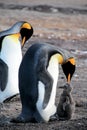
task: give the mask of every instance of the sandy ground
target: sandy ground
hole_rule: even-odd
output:
[[[20,112],[21,108],[20,98],[19,95],[15,97],[9,101],[2,104],[0,104],[0,130],[5,130],[9,129],[14,130],[28,130],[26,129],[35,130],[79,130],[86,130],[87,128],[87,12],[86,7],[87,9],[87,4],[86,0],[80,1],[82,0],[73,0],[73,2],[69,0],[64,1],[64,0],[59,1],[55,0],[54,1],[50,0],[46,1],[46,0],[43,2],[39,0],[35,1],[29,0],[23,0],[19,1],[15,0],[14,1],[8,0],[0,0],[0,30],[4,30],[8,28],[18,21],[23,20],[30,22],[34,29],[34,33],[31,39],[30,40],[29,44],[26,44],[23,49],[23,55],[24,55],[29,45],[35,42],[47,42],[47,43],[55,45],[68,50],[75,56],[76,60],[76,70],[74,75],[72,79],[73,90],[72,93],[76,106],[75,113],[72,119],[68,121],[53,121],[48,123],[36,124],[33,123],[19,124],[10,123],[9,120],[13,117],[17,116]],[[60,66],[60,70],[59,81],[58,86],[66,81],[63,73]],[[61,90],[57,89],[56,104],[58,104],[59,97],[61,92]]]

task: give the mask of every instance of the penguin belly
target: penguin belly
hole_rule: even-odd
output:
[[[53,57],[52,57],[49,63],[49,65],[47,69],[48,73],[49,72],[53,79],[53,84],[51,93],[50,98],[48,104],[46,104],[46,108],[44,110],[43,108],[43,104],[45,92],[45,86],[40,80],[38,83],[38,92],[39,94],[37,104],[36,103],[37,109],[39,112],[44,121],[47,122],[49,121],[50,117],[56,113],[56,109],[57,109],[55,105],[56,91],[57,84],[59,73],[59,64],[57,59]]]
[[[8,98],[17,94],[18,92],[19,94],[18,83],[18,72],[19,68],[22,58],[21,46],[18,40],[18,43],[16,43],[11,39],[8,37],[9,38],[5,38],[4,41],[4,46],[3,44],[2,49],[0,54],[0,58],[7,64],[8,68],[8,77],[7,77],[8,79],[7,84],[4,91],[1,91],[0,89],[0,102],[2,102]]]

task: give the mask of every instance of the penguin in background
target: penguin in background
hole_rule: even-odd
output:
[[[10,29],[0,32],[0,101],[1,103],[5,101],[6,99],[11,97],[19,93],[18,82],[18,72],[19,68],[22,58],[22,53],[21,46],[23,47],[26,41],[31,37],[33,33],[33,29],[31,25],[28,22],[22,21],[15,23]]]
[[[75,103],[73,99],[72,94],[71,95],[72,88],[70,84],[67,83],[63,86],[58,87],[64,90],[63,91],[60,97],[59,103],[58,104],[57,111],[58,119],[61,120],[67,120],[71,119],[74,113],[75,109]]]
[[[70,83],[70,81],[72,77],[75,70],[75,60],[73,56],[67,51],[63,49],[50,45],[46,43],[36,43],[32,45],[31,45],[25,54],[21,63],[19,70],[19,87],[20,95],[22,106],[21,114],[18,117],[11,119],[11,122],[17,122],[15,123],[23,122],[21,123],[28,122],[48,122],[53,115],[55,115],[57,108],[55,104],[56,92],[58,79],[59,73],[59,65],[60,63],[62,67],[68,83]]]

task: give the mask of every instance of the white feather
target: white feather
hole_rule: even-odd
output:
[[[37,108],[40,114],[44,120],[44,121],[48,122],[46,121],[49,121],[50,117],[56,113],[56,108],[55,104],[56,92],[57,84],[59,73],[59,66],[58,59],[53,57],[52,57],[49,63],[49,65],[47,69],[50,74],[51,75],[53,79],[53,83],[51,95],[48,103],[45,109],[42,108],[44,98],[45,88],[44,84],[40,81],[39,80],[38,87],[39,95],[38,100],[36,106],[37,104]]]
[[[6,36],[8,37],[5,37],[3,41],[1,50],[0,57],[8,66],[8,80],[6,88],[4,91],[0,91],[0,102],[2,102],[6,99],[18,93],[19,93],[18,84],[18,71],[20,63],[22,59],[21,45],[20,44],[19,40],[15,41],[17,42],[15,44],[14,38],[13,40],[10,36]]]

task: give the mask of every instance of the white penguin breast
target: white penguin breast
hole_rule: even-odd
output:
[[[0,102],[2,102],[7,98],[16,94],[19,93],[18,84],[18,71],[22,58],[21,46],[19,41],[17,40],[19,42],[15,43],[14,39],[11,39],[11,37],[5,37],[3,41],[0,55],[0,58],[7,64],[8,68],[8,80],[6,88],[3,92],[1,90],[0,93]]]
[[[49,65],[47,69],[48,73],[49,72],[53,79],[53,84],[50,98],[48,103],[45,109],[43,109],[42,105],[43,107],[43,105],[45,90],[45,85],[40,81],[39,80],[38,87],[39,95],[38,96],[38,100],[36,106],[37,104],[37,108],[39,112],[43,119],[47,122],[50,118],[50,115],[51,117],[54,113],[55,115],[56,109],[55,103],[56,91],[57,84],[59,73],[59,64],[57,59],[53,57],[52,57],[49,63]]]
[[[15,66],[16,65],[20,63],[18,62],[20,62],[22,58],[21,47],[19,40],[18,41],[16,44],[15,41],[9,37],[5,37],[7,38],[4,38],[2,45],[0,56],[1,59],[6,63],[8,64],[6,65],[11,65]]]

